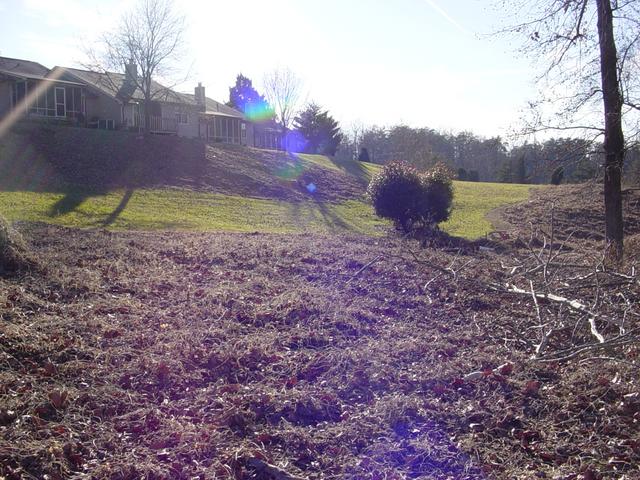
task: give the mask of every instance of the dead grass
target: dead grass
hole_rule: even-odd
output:
[[[0,279],[0,478],[190,479],[195,478],[264,479],[255,462],[266,462],[298,477],[314,479],[409,478],[457,479],[518,478],[580,479],[633,478],[640,477],[640,402],[638,398],[638,345],[628,345],[610,359],[542,364],[530,361],[532,347],[524,332],[537,321],[531,302],[487,289],[508,279],[504,268],[518,252],[516,241],[490,245],[502,253],[481,253],[475,244],[443,237],[422,251],[414,241],[358,236],[154,233],[83,231],[39,224],[22,227],[36,254],[55,269],[55,275]],[[549,200],[541,197],[528,210],[539,215]],[[555,192],[571,206],[571,189]],[[632,302],[640,301],[636,287],[625,293]],[[579,235],[577,245],[592,246]],[[638,320],[630,316],[628,328],[634,328]],[[587,257],[596,250],[572,252]]]
[[[9,275],[14,274],[36,268],[36,261],[30,253],[26,243],[20,234],[0,215],[0,275]]]
[[[640,411],[637,343],[577,362],[536,363],[530,359],[534,345],[528,332],[539,322],[529,300],[487,288],[505,283],[512,260],[529,254],[516,236],[526,238],[529,219],[544,229],[551,202],[556,205],[558,238],[567,239],[572,230],[571,259],[590,259],[598,254],[598,197],[574,186],[541,192],[527,205],[508,208],[509,222],[517,226],[502,242],[482,244],[497,251],[483,254],[475,243],[438,237],[421,250],[415,241],[359,236],[85,231],[41,224],[21,224],[21,231],[48,272],[30,276],[0,278],[0,478],[190,479],[197,478],[268,479],[269,475],[256,466],[268,463],[293,476],[314,479],[410,478],[455,479],[632,479],[640,477]],[[635,212],[626,221],[630,240],[640,232]],[[636,285],[623,292],[632,306],[640,303],[640,293]],[[627,329],[638,328],[638,318],[630,312]]]

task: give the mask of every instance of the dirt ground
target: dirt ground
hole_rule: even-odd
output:
[[[0,478],[191,479],[381,479],[624,479],[640,479],[640,397],[637,338],[621,335],[599,317],[594,323],[612,347],[569,354],[592,344],[586,321],[578,316],[573,330],[564,328],[549,337],[544,355],[575,355],[565,360],[533,359],[541,317],[571,314],[549,303],[538,305],[527,295],[509,294],[504,285],[541,285],[544,270],[545,284],[617,316],[617,299],[604,302],[586,287],[588,275],[575,275],[546,279],[547,269],[526,266],[556,250],[539,238],[549,226],[548,203],[554,199],[554,242],[566,240],[566,268],[586,268],[599,251],[598,193],[563,186],[524,205],[505,209],[504,218],[518,228],[477,244],[441,237],[424,242],[388,237],[238,234],[124,233],[73,230],[34,224],[18,226],[40,260],[42,270],[0,279]],[[630,256],[615,283],[605,288],[628,301],[625,317],[627,335],[637,331],[640,290]],[[630,238],[640,233],[637,208],[629,213],[627,227]],[[638,196],[629,195],[628,204],[638,206]],[[565,256],[546,263],[550,269]]]

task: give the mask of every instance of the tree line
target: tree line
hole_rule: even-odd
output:
[[[328,110],[312,101],[298,110],[293,98],[298,99],[301,84],[292,72],[287,70],[268,74],[265,82],[267,93],[259,93],[249,78],[239,73],[234,85],[230,87],[228,105],[241,111],[254,121],[272,123],[285,130],[290,150],[335,156],[341,161],[358,159],[378,164],[401,160],[424,172],[439,163],[444,163],[454,170],[460,180],[532,184],[559,183],[577,183],[597,178],[603,173],[604,155],[603,145],[586,139],[567,137],[550,138],[542,142],[526,143],[511,147],[499,136],[485,138],[468,131],[458,133],[442,132],[429,128],[414,128],[404,125],[388,127],[371,127],[355,126],[348,132],[344,132]],[[627,149],[624,176],[631,184],[640,180],[640,148],[634,146]],[[285,106],[284,113],[282,108],[271,105]],[[286,78],[285,85],[280,84]]]
[[[585,139],[566,137],[550,138],[542,142],[526,143],[511,147],[499,136],[486,138],[467,132],[456,133],[442,132],[428,128],[413,128],[402,124],[391,127],[355,127],[343,140],[338,156],[342,158],[365,158],[372,163],[385,164],[395,160],[404,160],[420,170],[427,170],[442,161],[457,172],[460,180],[539,184],[550,183],[554,172],[559,168],[563,169],[563,183],[577,183],[596,178],[602,174],[602,166],[604,161],[602,145]],[[626,151],[625,176],[631,183],[640,180],[640,148],[636,145]]]

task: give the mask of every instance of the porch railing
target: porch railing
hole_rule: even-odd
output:
[[[156,116],[150,116],[150,131],[153,133],[177,133],[178,130],[177,121],[175,118],[168,118]],[[144,116],[137,114],[135,117],[135,126],[137,127],[144,128],[145,122]]]

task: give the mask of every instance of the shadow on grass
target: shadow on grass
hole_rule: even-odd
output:
[[[360,183],[368,185],[370,180],[369,172],[363,163],[359,161],[353,160],[339,160],[334,157],[328,157],[331,162],[339,168],[349,174],[356,178]]]
[[[58,217],[73,212],[89,198],[94,197],[107,195],[109,191],[102,191],[76,189],[67,191],[63,197],[52,205],[47,213],[49,217]],[[135,191],[134,188],[128,187],[125,191],[123,196],[116,208],[103,220],[99,224],[104,227],[108,227],[114,223],[126,208]]]
[[[339,170],[354,177],[360,184],[367,185],[370,181],[370,172],[364,163],[356,160],[343,160],[327,155],[320,155],[325,158]],[[299,162],[316,163],[318,162],[311,159],[306,159],[300,155],[317,155],[315,154],[308,154],[303,153],[299,154],[294,154],[294,158]]]
[[[84,190],[74,190],[76,189],[67,191],[63,197],[51,206],[48,212],[48,216],[53,217],[62,216],[75,210],[89,197],[106,193],[107,192],[95,192]]]
[[[322,216],[325,224],[331,232],[337,232],[341,231],[346,232],[355,232],[353,225],[348,223],[342,218],[334,212],[328,207],[326,202],[315,200],[315,204],[318,210]]]
[[[135,190],[132,188],[127,188],[119,204],[114,210],[101,224],[105,227],[112,225],[117,219],[127,206]]]

